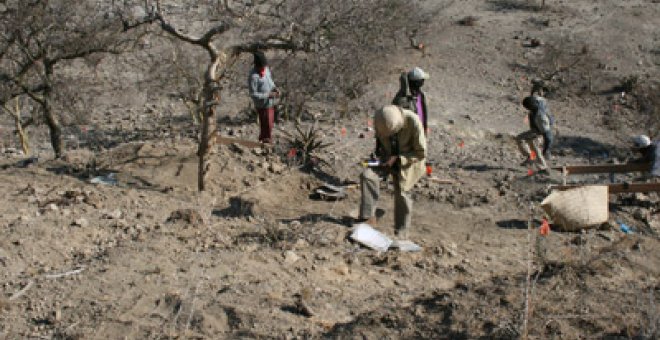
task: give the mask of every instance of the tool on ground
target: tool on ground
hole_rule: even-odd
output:
[[[347,193],[346,190],[349,189],[356,188],[358,184],[350,184],[338,186],[327,183],[323,183],[323,184],[314,190],[314,193],[318,195],[320,199],[327,200],[340,200],[347,197]]]
[[[383,163],[378,160],[368,160],[360,163],[360,165],[366,168],[368,167],[373,168],[382,167],[383,165]]]

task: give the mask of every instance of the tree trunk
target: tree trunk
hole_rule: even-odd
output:
[[[58,119],[51,109],[50,103],[48,98],[46,96],[43,106],[46,123],[49,129],[51,145],[55,154],[55,158],[59,159],[63,156],[64,148],[64,144],[62,138],[61,126]]]
[[[203,88],[203,99],[202,124],[199,138],[198,153],[199,160],[198,169],[198,191],[205,191],[205,179],[206,175],[210,170],[211,165],[209,159],[215,144],[215,137],[217,130],[216,123],[215,108],[220,98],[220,90],[217,81],[216,70],[221,60],[216,57],[208,68]]]
[[[30,152],[28,136],[25,130],[24,130],[20,120],[20,116],[18,116],[15,120],[15,125],[19,138],[24,155],[29,156]]]
[[[43,97],[40,103],[42,106],[46,123],[49,129],[51,145],[55,154],[55,158],[58,159],[62,157],[65,150],[65,147],[62,138],[62,132],[61,125],[57,116],[53,111],[51,105],[51,91],[52,93],[51,84],[52,84],[51,79],[54,71],[53,68],[54,64],[51,62],[44,62],[46,86],[43,93]]]
[[[5,108],[12,116],[14,119],[16,131],[17,131],[21,145],[24,155],[28,156],[30,153],[29,145],[28,136],[23,126],[21,119],[21,108],[18,96],[15,100],[16,105],[13,111],[7,108]]]

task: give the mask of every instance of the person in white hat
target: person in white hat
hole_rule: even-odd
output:
[[[632,149],[637,152],[641,154],[641,158],[634,161],[636,162],[651,163],[650,177],[660,177],[660,140],[652,141],[648,136],[644,135],[638,135],[633,137],[632,138]]]
[[[425,165],[427,146],[422,124],[417,115],[412,111],[393,105],[387,105],[376,112],[374,118],[374,125],[377,144],[376,149],[376,154],[381,161],[381,166],[374,168],[366,168],[361,175],[360,179],[361,189],[361,198],[359,222],[366,222],[373,225],[377,223],[375,212],[378,199],[381,176],[392,175],[394,186],[394,205],[395,235],[405,239],[411,223],[412,207],[413,202],[409,192],[415,184],[425,173]]]
[[[391,104],[397,105],[405,109],[411,110],[417,114],[424,127],[424,132],[428,134],[428,111],[425,94],[421,89],[426,79],[429,79],[429,74],[419,67],[416,67],[408,72],[402,73],[400,77],[400,87]]]

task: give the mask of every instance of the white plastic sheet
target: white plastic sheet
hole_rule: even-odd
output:
[[[422,248],[418,245],[411,241],[407,240],[397,240],[393,241],[390,247],[396,249],[397,249],[402,252],[418,252],[422,250]]]
[[[111,173],[105,176],[99,176],[95,177],[90,180],[90,183],[94,184],[109,185],[111,186],[118,185],[118,182],[114,173]]]
[[[381,233],[372,227],[368,224],[364,223],[360,223],[355,226],[350,236],[350,238],[359,243],[364,245],[369,248],[376,250],[380,252],[384,252],[388,250],[392,243],[392,239]]]

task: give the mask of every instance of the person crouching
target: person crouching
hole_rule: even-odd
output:
[[[366,168],[360,176],[361,192],[361,201],[358,221],[376,224],[376,204],[380,196],[379,188],[381,177],[387,178],[391,174],[394,186],[394,206],[395,234],[402,238],[407,238],[411,220],[413,202],[409,192],[417,182],[425,173],[425,167],[427,147],[423,125],[415,112],[393,105],[388,105],[375,112],[374,122],[376,141],[376,149],[375,154],[381,165],[374,168]]]
[[[632,148],[635,152],[639,153],[641,157],[635,160],[634,162],[645,163],[650,163],[651,167],[649,173],[645,174],[645,177],[649,179],[656,179],[660,178],[660,140],[652,141],[647,135],[637,135],[632,138]]]
[[[519,134],[516,138],[519,150],[526,158],[522,165],[524,166],[533,164],[535,160],[531,150],[533,150],[536,157],[541,164],[544,171],[550,171],[545,160],[551,158],[550,149],[553,141],[552,122],[551,116],[548,110],[546,100],[542,97],[533,95],[524,98],[522,104],[524,108],[528,110],[528,116],[529,130]],[[543,138],[543,145],[541,150],[539,150],[538,143],[539,136]]]

